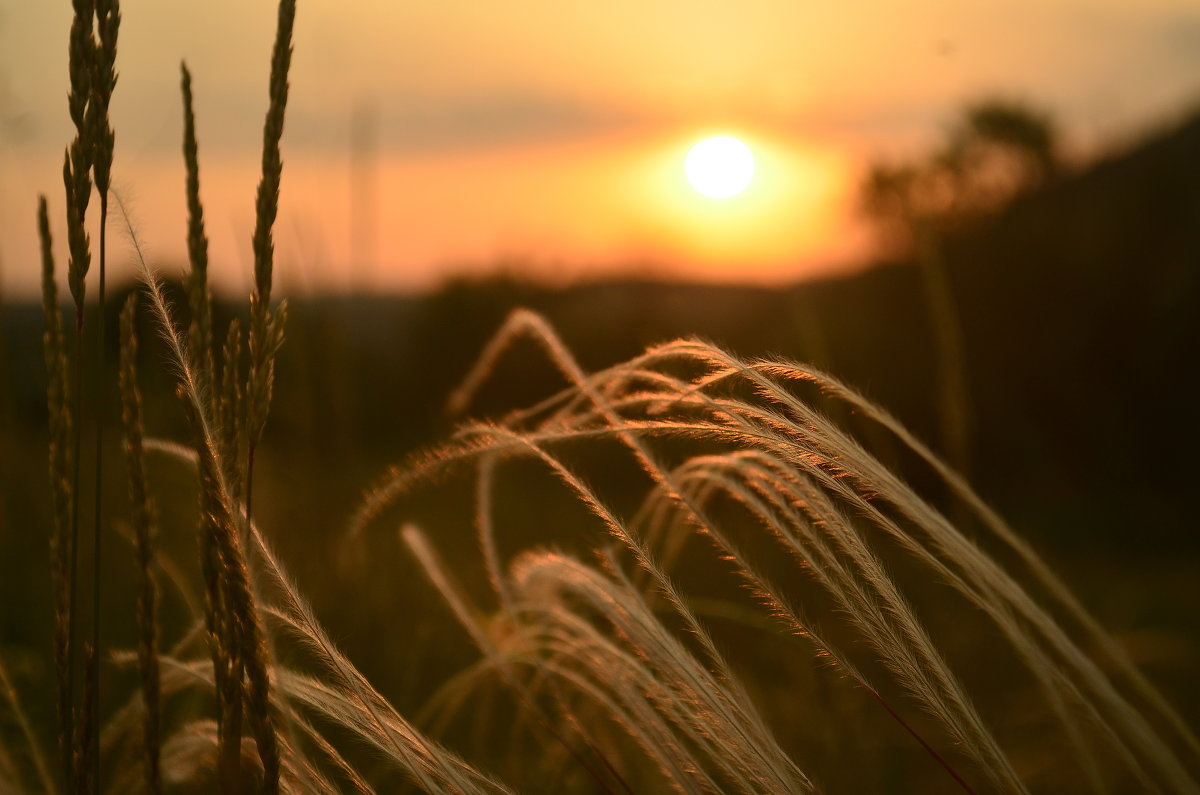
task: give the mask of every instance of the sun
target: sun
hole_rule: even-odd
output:
[[[699,193],[709,198],[722,199],[733,197],[743,192],[751,182],[755,171],[754,157],[749,147],[742,141],[732,136],[718,136],[706,139],[694,145],[689,151],[685,161],[685,172],[693,188]]]

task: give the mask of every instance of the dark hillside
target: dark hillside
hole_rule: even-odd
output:
[[[1199,397],[1195,373],[1200,344],[1200,118],[1195,118],[1172,132],[1016,204],[973,237],[955,242],[950,252],[952,278],[967,344],[973,400],[979,416],[981,475],[987,483],[1004,481],[1004,470],[1029,457],[1045,459],[1043,474],[1064,488],[1108,495],[1104,509],[1118,511],[1148,496],[1175,516],[1127,516],[1143,536],[1180,531],[1190,506],[1187,497],[1200,472],[1194,452],[1200,440]]]

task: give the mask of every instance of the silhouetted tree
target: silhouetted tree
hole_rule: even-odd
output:
[[[951,128],[943,145],[920,161],[899,164],[877,163],[871,166],[862,185],[862,208],[885,236],[885,245],[892,253],[911,254],[922,234],[938,236],[1003,206],[1017,196],[1046,184],[1061,170],[1060,148],[1057,130],[1049,114],[1016,100],[991,98],[967,106]]]
[[[862,186],[862,208],[878,225],[890,254],[913,257],[919,265],[937,351],[938,369],[936,392],[943,454],[965,475],[970,466],[973,415],[968,386],[968,369],[957,306],[941,255],[941,240],[948,234],[1004,206],[1016,196],[1039,187],[1054,177],[1060,168],[1058,134],[1048,114],[1012,99],[989,99],[966,106],[941,147],[918,163],[872,164]]]
[[[1012,100],[987,100],[967,107],[941,159],[955,176],[957,201],[968,210],[987,210],[1009,201],[1016,195],[1040,187],[1055,176],[1060,167],[1058,133],[1048,114]]]

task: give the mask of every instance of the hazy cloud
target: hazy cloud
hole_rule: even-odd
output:
[[[1166,50],[1173,55],[1180,58],[1186,63],[1200,66],[1200,12],[1193,12],[1166,19],[1158,30],[1158,39]]]
[[[631,126],[644,121],[633,115],[566,99],[518,92],[462,97],[433,98],[391,97],[359,102],[358,107],[367,109],[365,116],[375,128],[371,134],[383,150],[398,152],[435,152],[491,149],[581,138],[605,131]],[[288,141],[295,146],[322,148],[343,148],[348,145],[353,109],[348,107],[343,114],[330,114],[327,109],[316,113],[300,107],[289,119]]]

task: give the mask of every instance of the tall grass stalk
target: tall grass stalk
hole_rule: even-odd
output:
[[[266,422],[272,395],[275,357],[283,341],[286,312],[285,304],[272,311],[270,305],[273,277],[274,253],[273,228],[278,209],[282,163],[280,147],[289,87],[288,79],[292,50],[292,34],[295,12],[295,0],[280,0],[276,37],[271,63],[269,86],[270,100],[263,130],[262,171],[256,197],[256,223],[253,238],[255,288],[251,298],[251,317],[248,336],[250,367],[245,407],[247,411],[246,430],[247,457],[245,471],[246,515],[248,524],[252,516],[254,456]]]
[[[100,201],[98,286],[97,295],[97,325],[99,376],[94,398],[95,410],[95,469],[93,533],[93,611],[92,644],[97,659],[92,672],[92,684],[96,708],[100,709],[100,659],[103,655],[101,617],[101,590],[103,567],[103,448],[108,392],[106,386],[108,379],[106,320],[106,244],[109,192],[115,137],[109,118],[109,107],[117,79],[115,68],[117,43],[120,21],[119,0],[95,0],[98,38],[92,60],[92,96],[89,101],[90,124],[94,150],[93,171]],[[98,792],[100,785],[99,720],[88,742],[92,744],[94,786]]]
[[[107,116],[116,77],[115,62],[120,16],[118,0],[73,0],[74,12],[69,39],[69,79],[68,110],[77,134],[65,152],[63,174],[66,197],[69,251],[68,285],[75,304],[75,405],[67,420],[64,397],[57,422],[71,426],[70,542],[65,556],[69,559],[65,600],[59,585],[59,599],[66,602],[65,662],[60,662],[60,679],[65,671],[65,695],[60,706],[61,742],[64,749],[63,775],[66,787],[86,787],[80,776],[90,774],[92,788],[100,785],[98,733],[81,733],[78,744],[87,744],[93,767],[84,773],[71,761],[76,740],[74,674],[78,643],[79,530],[82,388],[86,278],[91,262],[90,242],[85,226],[94,179],[100,198],[99,282],[97,308],[98,380],[93,398],[96,441],[95,456],[91,651],[84,662],[85,703],[98,710],[100,684],[102,547],[103,508],[102,493],[105,382],[107,378],[104,313],[105,295],[107,202],[115,137]],[[49,329],[49,314],[57,312],[52,288],[52,265],[44,264],[45,301],[48,318],[47,344],[66,349]],[[59,390],[66,381],[63,354],[48,353],[51,376]],[[40,221],[45,261],[49,250],[49,225]],[[59,469],[68,458],[52,451],[60,460],[51,467]],[[58,513],[61,520],[65,512],[60,505]]]
[[[189,273],[188,290],[192,318],[187,341],[196,388],[190,409],[196,429],[203,487],[201,491],[207,619],[218,702],[217,725],[220,779],[225,790],[236,791],[241,780],[241,724],[244,713],[253,727],[264,768],[263,790],[278,788],[279,764],[275,730],[271,724],[266,639],[245,614],[254,612],[252,585],[242,552],[228,549],[230,531],[239,536],[239,550],[252,520],[254,457],[269,412],[275,356],[282,343],[286,308],[270,309],[273,262],[272,228],[277,214],[282,163],[279,147],[286,106],[295,0],[281,0],[269,84],[270,99],[264,129],[262,175],[257,194],[254,238],[255,288],[251,298],[249,343],[250,365],[246,387],[241,386],[238,369],[241,353],[239,326],[231,326],[225,336],[221,397],[201,414],[216,385],[210,294],[207,282],[207,247],[199,189],[199,172],[190,73],[181,65],[184,112],[184,153],[187,171]],[[239,474],[235,455],[246,449],[245,469]],[[218,471],[223,459],[228,469]],[[238,508],[240,493],[245,510]],[[249,683],[243,694],[243,678]]]
[[[75,790],[78,771],[75,765],[75,673],[78,645],[79,542],[83,390],[83,338],[85,315],[86,276],[91,264],[90,242],[85,223],[92,190],[91,173],[94,154],[94,140],[88,118],[88,107],[92,97],[93,59],[96,46],[94,34],[94,3],[89,0],[73,0],[74,10],[69,40],[69,80],[68,108],[76,133],[64,156],[63,178],[66,197],[66,226],[69,250],[68,285],[75,306],[74,393],[72,454],[70,554],[67,623],[67,708],[61,741],[64,748],[64,780],[66,789]]]
[[[38,207],[38,230],[41,247],[44,331],[43,336],[43,353],[47,376],[47,396],[49,471],[53,505],[54,526],[50,541],[51,563],[55,611],[54,654],[57,688],[58,745],[62,760],[63,787],[70,786],[72,749],[69,728],[72,724],[71,669],[70,653],[72,569],[73,551],[72,542],[75,508],[73,478],[75,471],[73,461],[75,453],[70,379],[67,348],[59,299],[47,202],[41,195]]]
[[[237,649],[237,630],[229,604],[232,597],[228,594],[217,539],[222,530],[219,524],[217,498],[213,488],[200,488],[200,516],[201,560],[205,593],[205,616],[215,689],[219,781],[224,789],[235,793],[241,786],[241,732],[243,709],[242,677],[243,669]],[[212,394],[215,380],[211,296],[208,280],[208,243],[204,225],[203,207],[199,194],[199,168],[190,71],[181,63],[181,88],[184,116],[183,150],[186,167],[186,191],[188,211],[188,251],[190,268],[186,284],[190,313],[187,342],[198,393],[202,399]],[[227,374],[237,379],[236,352],[225,363]],[[212,478],[206,467],[205,479]],[[238,445],[236,432],[232,444]]]

